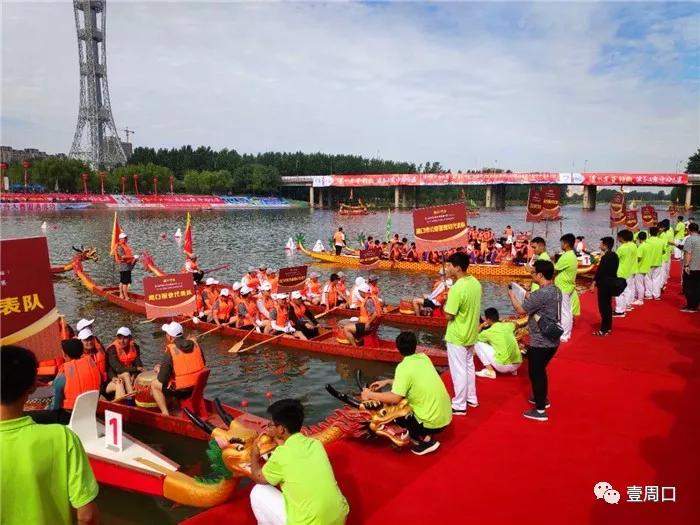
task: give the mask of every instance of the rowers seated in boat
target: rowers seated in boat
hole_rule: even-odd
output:
[[[276,270],[272,269],[267,269],[266,274],[267,278],[266,279],[267,283],[269,283],[270,287],[272,293],[277,293],[279,277]]]
[[[295,329],[301,332],[307,339],[315,337],[319,335],[318,322],[313,314],[304,302],[301,292],[295,290],[291,294],[290,309],[288,310],[290,320]]]
[[[321,303],[322,295],[322,290],[323,286],[319,281],[320,274],[316,272],[311,272],[304,286],[304,294],[303,294],[308,302],[314,305],[318,305]]]
[[[417,248],[415,242],[411,242],[409,247],[404,258],[408,261],[415,262],[419,261],[419,257]]]
[[[241,284],[246,286],[256,292],[259,286],[260,286],[260,282],[257,275],[257,270],[254,266],[250,266],[247,273],[241,278]]]
[[[351,290],[349,300],[349,308],[353,309],[357,309],[362,301],[362,297],[359,291],[359,287],[365,285],[367,280],[360,276],[355,279],[355,283]]]
[[[275,302],[274,307],[269,311],[270,319],[270,328],[272,333],[282,333],[290,335],[301,340],[306,340],[307,338],[304,333],[296,329],[290,320],[289,311],[290,310],[289,295],[285,293],[279,293],[272,296]]]
[[[162,414],[169,415],[166,397],[184,398],[190,395],[196,383],[200,373],[205,369],[205,361],[203,353],[196,340],[185,337],[183,327],[175,321],[161,326],[166,335],[166,348],[160,363],[156,367],[157,378],[151,382],[151,393]]]
[[[78,332],[78,337],[83,347],[83,352],[91,358],[95,363],[100,373],[102,382],[107,380],[107,362],[105,348],[99,339],[93,333],[90,327],[87,326]]]
[[[370,288],[370,294],[376,298],[381,306],[385,303],[381,296],[381,290],[378,285],[378,276],[371,274],[368,278],[367,282]]]
[[[359,306],[359,318],[352,318],[340,321],[338,325],[343,331],[346,338],[351,345],[357,346],[366,334],[376,331],[382,314],[382,308],[377,298],[371,294],[370,287],[368,283],[362,283],[357,289],[360,295],[361,299]]]
[[[228,288],[222,288],[213,304],[210,312],[208,316],[208,321],[213,322],[217,325],[228,324],[236,314],[235,309],[236,303],[232,297]]]
[[[276,293],[271,293],[271,284],[268,282],[262,284],[259,289],[259,293],[256,299],[257,318],[255,322],[256,326],[265,333],[268,334],[272,333],[270,314],[270,311],[276,306],[273,297]]]
[[[134,341],[131,330],[127,327],[123,326],[117,330],[117,334],[115,340],[106,348],[108,378],[110,382],[108,386],[114,383],[115,387],[114,394],[116,398],[132,393],[134,389],[133,385],[135,378],[144,368],[141,358],[139,345]]]
[[[389,253],[389,259],[392,260],[399,261],[403,259],[403,245],[400,240],[396,242],[392,242]]]
[[[442,260],[441,253],[436,250],[430,250],[428,253],[427,259],[429,263],[434,264],[440,264]]]
[[[260,325],[259,322],[259,313],[257,305],[257,300],[252,289],[246,286],[243,286],[240,291],[241,299],[236,306],[236,327],[242,329],[253,329]],[[263,283],[261,287],[269,288],[269,283]]]
[[[440,268],[440,278],[436,279],[433,284],[432,290],[430,294],[426,294],[421,298],[414,298],[412,302],[413,308],[416,316],[423,315],[432,315],[432,311],[435,310],[441,309],[447,298],[448,291],[452,284],[452,279],[444,279],[444,271]]]
[[[258,281],[258,287],[263,283],[267,281],[267,272],[268,268],[267,265],[263,264],[258,266],[258,270],[256,274],[256,277]]]
[[[341,281],[339,274],[333,273],[329,276],[329,280],[322,289],[321,300],[320,304],[326,307],[326,310],[333,308],[346,303],[348,298],[344,289],[344,282],[341,288]]]
[[[216,287],[219,283],[219,281],[213,278],[207,278],[203,289],[197,293],[197,308],[200,318],[211,316],[211,310],[218,296],[218,290]]]
[[[194,254],[189,254],[186,258],[184,268],[184,272],[192,274],[194,283],[197,285],[200,283],[203,278],[204,274],[199,267],[197,261],[197,256]]]

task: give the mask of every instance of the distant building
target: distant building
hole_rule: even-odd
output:
[[[49,154],[35,148],[15,149],[9,146],[0,146],[0,161],[10,164],[21,162],[25,160],[40,160],[51,157],[65,158],[66,154]]]
[[[128,161],[131,157],[133,153],[133,148],[131,143],[129,142],[121,142],[124,151],[127,159]]]

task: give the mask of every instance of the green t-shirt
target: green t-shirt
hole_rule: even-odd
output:
[[[546,251],[544,251],[540,254],[539,254],[536,260],[544,260],[551,261],[551,259],[549,255]],[[531,283],[530,291],[533,292],[539,289],[540,288],[538,284],[534,282]]]
[[[495,354],[494,356],[497,363],[503,365],[522,363],[522,357],[515,335],[515,324],[507,322],[496,322],[479,333],[478,341],[487,343],[493,347]]]
[[[674,242],[674,235],[673,231],[669,229],[659,234],[659,238],[663,240],[664,249],[662,261],[666,262],[670,260],[673,249],[673,246],[669,242]]]
[[[647,274],[651,267],[652,258],[653,254],[653,249],[647,241],[643,241],[637,246],[638,269],[637,273],[643,274]]]
[[[686,235],[686,229],[685,225],[686,224],[681,221],[676,224],[675,229],[675,239],[678,240],[683,240]]]
[[[580,302],[575,288],[578,266],[578,260],[573,249],[562,253],[554,267],[557,273],[554,280],[555,285],[559,288],[562,293],[571,294],[571,310],[573,315],[580,315]]]
[[[452,416],[451,400],[444,384],[428,356],[422,353],[417,353],[409,356],[405,356],[396,368],[392,389],[392,393],[406,398],[413,411],[414,417],[428,429],[435,429],[445,427],[451,422]]]
[[[650,236],[647,241],[647,243],[650,247],[651,255],[650,254],[651,264],[652,267],[657,267],[662,265],[663,259],[663,252],[664,250],[663,245],[664,241],[660,237],[656,236]]]
[[[455,317],[448,323],[445,335],[446,342],[462,346],[473,345],[477,340],[481,303],[482,286],[475,277],[468,275],[457,280],[448,292],[448,296],[443,311]]]
[[[637,246],[632,242],[624,242],[618,246],[616,252],[618,256],[619,262],[617,277],[626,279],[630,277],[636,272],[637,264]]]
[[[340,525],[344,524],[349,511],[348,503],[338,487],[330,462],[322,443],[315,439],[307,437],[297,432],[288,438],[283,444],[275,449],[261,470],[269,485],[280,485],[284,497],[287,521],[287,525]]]
[[[71,508],[79,508],[93,501],[98,493],[98,486],[79,438],[67,426],[55,424],[38,425],[29,416],[0,422],[0,498],[2,502],[0,509],[0,521],[1,525],[52,524],[73,524]]]

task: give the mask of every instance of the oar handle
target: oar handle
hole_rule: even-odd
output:
[[[264,341],[259,342],[239,351],[238,353],[241,353],[246,352],[255,348],[262,345],[270,343],[288,334],[284,333],[278,335],[277,335],[270,338]]]
[[[229,321],[228,323],[220,324],[196,337],[197,341],[198,340],[207,335],[223,327],[230,326],[230,324],[235,321]]]
[[[203,270],[202,273],[203,275],[206,274],[216,271],[220,270],[227,269],[230,267],[230,264],[225,264],[211,269]]]
[[[111,401],[114,403],[116,403],[122,400],[135,396],[137,392],[135,391],[131,393],[129,393],[124,395],[114,399],[114,400]]]
[[[319,319],[327,315],[333,311],[336,310],[342,306],[339,305],[326,311],[321,313],[321,314],[315,316],[315,319]]]

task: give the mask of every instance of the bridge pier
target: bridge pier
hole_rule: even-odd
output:
[[[395,186],[394,191],[394,208],[397,209],[399,208],[400,200],[400,188],[399,186]]]
[[[315,207],[315,203],[314,188],[312,184],[310,187],[309,185],[309,208],[313,209]]]
[[[596,205],[597,187],[594,185],[583,186],[582,209],[592,211],[596,209]]]
[[[692,204],[692,187],[689,183],[686,187],[685,196],[685,208],[689,210]]]
[[[488,209],[493,209],[500,210],[505,209],[505,195],[506,191],[505,184],[486,185],[485,206]]]
[[[318,205],[319,208],[323,209],[324,205],[324,188],[319,188],[319,192]]]

